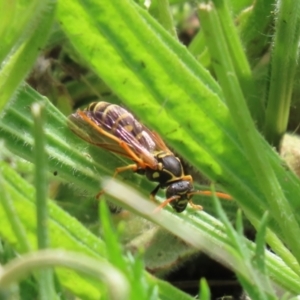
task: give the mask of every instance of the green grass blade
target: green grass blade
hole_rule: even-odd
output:
[[[272,33],[273,11],[276,0],[266,0],[264,1],[256,1],[250,4],[246,11],[242,11],[238,17],[237,21],[239,24],[238,28],[239,34],[245,49],[245,51],[251,65],[256,65],[261,55],[269,45]]]
[[[213,6],[209,5],[202,5],[199,10],[204,30],[209,38],[208,41],[209,48],[216,62],[215,67],[216,73],[223,88],[231,114],[241,141],[244,147],[245,153],[250,161],[257,180],[268,202],[270,210],[275,219],[281,219],[284,213],[287,222],[280,222],[282,234],[284,231],[286,242],[299,262],[300,262],[300,254],[298,251],[299,244],[296,237],[300,235],[300,228],[295,215],[272,168],[269,158],[264,150],[264,144],[254,125],[249,112],[230,57],[218,18],[217,14]],[[271,195],[276,195],[275,199]]]
[[[16,212],[13,202],[9,194],[6,189],[7,189],[7,187],[1,173],[0,174],[0,194],[1,204],[5,213],[7,218],[10,219],[10,224],[15,236],[19,242],[20,248],[20,252],[22,253],[29,252],[30,248],[31,248],[30,244],[26,235],[26,231]]]
[[[158,20],[159,22],[165,29],[167,31],[174,37],[177,38],[177,35],[175,27],[173,23],[173,18],[169,5],[169,1],[167,0],[162,0],[158,1],[153,1],[151,4],[151,8],[154,4],[155,5],[157,6]]]
[[[49,239],[48,224],[47,192],[48,189],[47,178],[47,160],[45,152],[45,136],[44,132],[45,114],[45,109],[42,104],[34,103],[31,108],[34,121],[34,144],[35,166],[35,179],[37,215],[37,235],[38,249],[47,249],[50,245]],[[38,278],[39,288],[39,293],[41,300],[55,299],[55,291],[53,277],[53,273],[51,269],[40,270]]]
[[[247,282],[253,284],[255,280],[260,280],[255,271],[256,279],[246,271],[249,266],[245,265],[245,261],[238,255],[236,247],[228,237],[227,232],[222,224],[217,220],[212,218],[207,222],[204,221],[204,212],[197,213],[190,210],[185,213],[175,215],[167,210],[163,210],[158,213],[153,213],[155,205],[146,200],[131,189],[115,181],[110,179],[105,182],[105,187],[108,193],[114,197],[118,204],[125,206],[127,208],[161,226],[182,239],[194,247],[199,249],[236,272],[247,280]],[[284,286],[290,291],[294,293],[298,293],[299,287],[299,277],[287,266],[280,259],[270,252],[266,250],[266,266],[273,281],[280,285]],[[247,248],[251,258],[254,254],[255,246],[252,242],[246,241]],[[264,292],[268,287],[266,286],[261,288]]]
[[[56,1],[52,0],[48,0],[46,1],[40,1],[34,13],[30,17],[33,23],[29,30],[26,32],[26,36],[22,38],[21,43],[13,46],[17,49],[11,55],[11,56],[2,62],[2,67],[0,71],[0,111],[12,96],[15,91],[32,67],[33,64],[39,53],[46,41],[52,25],[54,18],[56,5]]]
[[[211,296],[209,288],[207,281],[203,278],[200,281],[200,294],[199,292],[200,296],[199,299],[202,300],[207,300],[211,299]]]
[[[50,200],[48,204],[49,216],[49,228],[51,235],[51,248],[61,248],[82,253],[101,260],[105,255],[105,247],[102,241],[97,237],[92,234],[82,225],[75,219],[58,207]],[[34,188],[18,175],[8,166],[4,163],[1,163],[0,168],[4,178],[4,182],[7,192],[13,201],[16,212],[26,232],[31,248],[36,250],[37,246],[36,234],[37,230],[36,216],[35,193]],[[84,295],[89,296],[91,300],[99,297],[100,290],[96,283],[92,280],[81,278],[78,274],[59,270],[58,275],[62,285],[77,295]],[[14,245],[14,249],[18,252],[21,248],[17,237],[10,227],[10,220],[0,206],[0,215],[1,221],[0,234],[2,239],[6,240],[9,244]],[[74,285],[75,281],[79,285]]]
[[[256,93],[257,89],[253,78],[251,69],[245,53],[239,36],[235,25],[230,12],[229,4],[227,0],[214,0],[213,2],[215,6],[225,38],[227,47],[236,73],[237,78],[241,87],[244,96],[247,102],[247,105],[253,119],[258,129],[262,128],[264,120],[264,103],[260,96]]]
[[[124,102],[146,125],[160,133],[165,140],[194,166],[202,171],[214,181],[221,184],[236,200],[253,222],[260,220],[265,210],[269,208],[267,198],[275,194],[265,195],[261,187],[265,182],[259,182],[238,137],[237,131],[233,124],[220,87],[210,75],[193,58],[184,47],[179,44],[153,19],[130,1],[124,1],[118,7],[111,3],[98,3],[91,1],[82,6],[81,2],[69,1],[59,3],[58,17],[69,39],[78,53]],[[47,129],[47,151],[51,172],[57,171],[61,177],[92,193],[97,193],[100,187],[99,181],[102,174],[112,174],[115,167],[125,165],[121,160],[98,149],[97,154],[86,158],[84,152],[91,154],[95,149],[78,140],[70,131],[63,116],[46,102],[50,120]],[[1,135],[12,150],[32,161],[32,138],[30,131],[32,124],[26,109],[40,95],[27,88],[20,90],[19,103],[11,103],[6,114],[0,121]],[[264,143],[262,150],[271,161],[271,165],[294,211],[298,210],[299,180],[289,171],[282,167],[283,163],[270,147]],[[279,226],[277,215],[271,213],[269,227],[285,244],[286,238]],[[147,191],[146,182],[142,181],[141,190]],[[136,177],[131,177],[130,182],[136,181]],[[298,224],[300,217],[295,213]],[[120,27],[124,29],[120,35]],[[151,53],[158,53],[155,57]]]
[[[279,149],[280,141],[287,129],[288,119],[290,110],[291,100],[294,82],[294,78],[296,71],[296,66],[295,61],[297,61],[300,36],[300,21],[299,17],[300,11],[300,4],[293,1],[277,1],[277,12],[278,16],[276,20],[276,29],[274,37],[274,42],[272,51],[270,83],[264,133],[268,142]]]
[[[69,215],[51,201],[48,202],[49,216],[49,228],[51,236],[51,248],[56,248],[68,250],[83,254],[101,261],[106,259],[107,248],[100,238],[95,236],[74,218]],[[8,166],[4,163],[0,163],[0,170],[4,178],[4,185],[9,195],[14,201],[14,206],[22,224],[26,231],[27,237],[32,248],[36,248],[36,230],[35,211],[36,211],[34,195],[34,188],[18,175]],[[73,272],[61,270],[56,270],[58,276],[62,285],[77,295],[86,299],[98,299],[102,293],[101,287],[98,282],[90,278],[83,277]],[[16,251],[21,250],[17,235],[13,232],[10,226],[10,221],[0,205],[0,215],[1,221],[0,232],[0,236],[13,246]],[[162,295],[178,295],[184,300],[192,300],[192,298],[169,284],[144,273],[146,280],[152,285],[157,284]],[[75,286],[74,282],[78,283]]]
[[[99,14],[97,8],[87,11],[73,0],[70,5],[60,4],[58,15],[65,27],[66,32],[77,50],[95,70],[143,121],[162,135],[170,145],[213,180],[223,186],[239,203],[249,216],[259,220],[267,206],[267,201],[258,184],[253,170],[245,156],[226,107],[222,101],[220,89],[211,77],[192,58],[186,49],[167,38],[161,39],[159,33],[157,24],[134,6],[117,7],[105,5],[103,13]],[[68,144],[78,145],[78,140],[70,135],[63,118],[54,111],[50,114],[56,121],[49,131],[55,133],[56,139],[50,138],[51,150],[59,148],[50,154],[53,169],[57,168],[63,177],[96,193],[98,181],[103,170],[110,174],[115,167],[126,164],[115,161],[107,168],[83,158],[81,153]],[[276,154],[267,146],[263,149],[271,159],[273,168],[292,204],[296,209],[299,190],[298,179],[291,173],[287,174]],[[11,129],[15,128],[14,135],[20,126],[15,127],[15,120],[3,119],[1,126],[8,142],[17,153],[24,144],[23,139],[18,140],[11,135]],[[119,44],[125,44],[129,37],[135,37],[130,28],[119,36],[119,26],[127,26],[126,23],[132,23],[134,35],[140,33],[134,40],[139,47],[129,48],[120,47]],[[270,226],[284,241],[285,237],[278,226],[277,219],[270,215]],[[159,61],[146,54],[149,49],[149,40],[153,40],[159,56]],[[133,15],[130,22],[116,16],[114,9],[118,9],[117,15],[128,10]],[[30,158],[30,140],[26,139],[22,155]],[[111,162],[113,156],[99,150],[102,161]],[[99,39],[99,44],[104,45],[97,52],[88,51],[94,47],[94,38]],[[145,70],[140,64],[141,60],[132,60],[142,54],[147,56],[142,59],[146,66]],[[105,22],[106,18],[110,19],[118,19],[121,24]],[[25,116],[26,112],[21,103],[13,112],[22,109]],[[151,114],[159,114],[159,123]],[[87,19],[99,23],[96,27]],[[91,8],[100,4],[91,3]],[[103,27],[105,35],[98,29]],[[78,176],[72,176],[75,169]],[[68,143],[60,143],[65,139]],[[159,99],[153,98],[154,93]],[[161,74],[159,80],[156,74]],[[116,72],[121,75],[116,77]],[[146,32],[149,36],[145,37]]]
[[[0,287],[5,287],[9,285],[13,282],[21,280],[25,276],[36,270],[47,267],[53,267],[58,266],[70,268],[93,277],[96,278],[96,283],[98,280],[103,281],[107,284],[110,298],[109,299],[119,300],[120,299],[124,300],[128,299],[129,289],[127,280],[122,273],[107,262],[94,259],[84,255],[79,255],[76,253],[59,250],[45,250],[28,254],[27,254],[8,263],[2,270],[0,278]],[[97,298],[93,298],[89,295],[84,299],[99,299]]]

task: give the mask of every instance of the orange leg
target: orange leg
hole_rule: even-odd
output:
[[[182,196],[173,196],[167,199],[158,206],[155,208],[154,213],[156,213],[160,211],[160,210],[166,206],[171,202],[180,198]]]
[[[120,167],[116,168],[114,173],[113,178],[115,178],[118,174],[123,172],[126,171],[130,170],[135,171],[137,170],[137,165],[135,164],[130,164],[132,165],[123,166],[125,167]]]
[[[147,163],[146,165],[143,160],[137,156],[134,152],[128,145],[126,142],[119,140],[119,145],[126,151],[133,161],[135,161],[141,168],[145,168],[147,167]]]
[[[113,178],[115,178],[118,174],[128,170],[136,171],[138,167],[137,166],[136,164],[132,164],[130,165],[116,168],[114,173]],[[105,190],[101,190],[96,196],[96,199],[99,199],[105,192]]]
[[[182,177],[181,180],[188,181],[192,183],[193,185],[193,179],[191,175],[186,175]]]
[[[150,198],[152,202],[156,203],[158,202],[155,197],[160,187],[159,183],[155,188],[150,194]]]
[[[160,211],[160,210],[166,206],[171,202],[180,198],[180,196],[174,196],[172,197],[168,199],[167,199],[163,202],[157,207],[155,208],[154,213],[156,213]],[[190,199],[188,202],[193,209],[198,210],[203,210],[203,207],[200,205],[198,205],[194,204]]]
[[[168,199],[167,199],[161,203],[155,208],[154,213],[156,213],[160,211],[160,210],[166,206],[171,202],[175,200],[180,198],[180,196],[173,196]],[[158,186],[151,192],[150,197],[151,201],[157,204],[158,202],[155,197],[155,196],[158,191],[160,187],[160,185],[156,185]]]
[[[189,202],[188,202],[193,209],[198,210],[203,210],[203,207],[200,205],[198,205],[194,204],[190,199]]]

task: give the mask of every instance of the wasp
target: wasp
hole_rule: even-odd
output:
[[[186,209],[188,202],[193,208],[203,210],[202,206],[194,204],[191,199],[194,194],[210,195],[211,191],[198,191],[193,189],[193,179],[191,175],[185,175],[181,162],[165,144],[161,137],[155,132],[152,131],[142,124],[129,112],[125,109],[117,105],[101,101],[92,103],[84,110],[79,110],[68,117],[71,123],[75,123],[76,127],[72,126],[72,130],[81,138],[94,145],[130,159],[134,163],[116,169],[114,176],[124,171],[131,170],[139,174],[146,176],[148,180],[159,183],[150,194],[151,199],[155,201],[155,196],[159,189],[166,189],[166,200],[161,203],[158,208],[163,208],[169,203],[176,212],[180,213]],[[231,199],[229,195],[221,193],[216,193],[220,198]]]

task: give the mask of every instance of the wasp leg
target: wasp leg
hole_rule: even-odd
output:
[[[200,205],[198,205],[194,204],[190,199],[188,202],[193,209],[198,210],[203,210],[203,207]]]
[[[161,203],[154,209],[154,213],[156,213],[160,211],[160,210],[166,206],[171,202],[180,198],[182,196],[176,195],[167,199]],[[160,187],[160,184],[155,187],[155,189],[151,192],[150,197],[150,198],[154,203],[158,203],[158,202],[155,197]]]
[[[191,175],[186,175],[182,177],[181,180],[189,181],[189,182],[193,183],[193,179]]]
[[[120,140],[119,143],[120,146],[126,151],[133,161],[134,161],[142,168],[146,168],[147,166],[143,160],[137,156],[134,152],[128,145],[126,142]]]
[[[153,203],[158,203],[158,202],[155,197],[157,193],[160,188],[160,184],[158,184],[155,188],[150,194],[150,197],[151,201],[155,202]]]
[[[135,172],[138,168],[136,164],[132,164],[130,165],[116,168],[114,173],[113,178],[115,178],[118,174],[128,170],[131,170]]]
[[[114,173],[113,178],[115,178],[119,173],[129,170],[136,171],[138,168],[136,164],[132,164],[130,165],[116,168]],[[96,195],[96,199],[99,199],[105,192],[104,188],[103,190],[102,190]]]
[[[164,201],[158,206],[155,208],[154,213],[156,213],[160,211],[160,210],[166,206],[171,202],[180,198],[181,196],[176,195],[174,196],[173,196],[169,198]]]

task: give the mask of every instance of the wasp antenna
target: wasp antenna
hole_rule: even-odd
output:
[[[207,196],[211,196],[214,194],[210,191],[202,191],[198,190],[200,191],[195,191],[188,194],[189,196],[191,195],[195,195],[195,194]],[[233,198],[229,195],[225,193],[219,192],[215,192],[215,195],[219,198],[227,200],[233,200]]]
[[[171,202],[180,198],[180,196],[173,196],[167,199],[163,202],[157,207],[155,208],[154,213],[156,213],[160,211],[160,210],[166,206]]]

